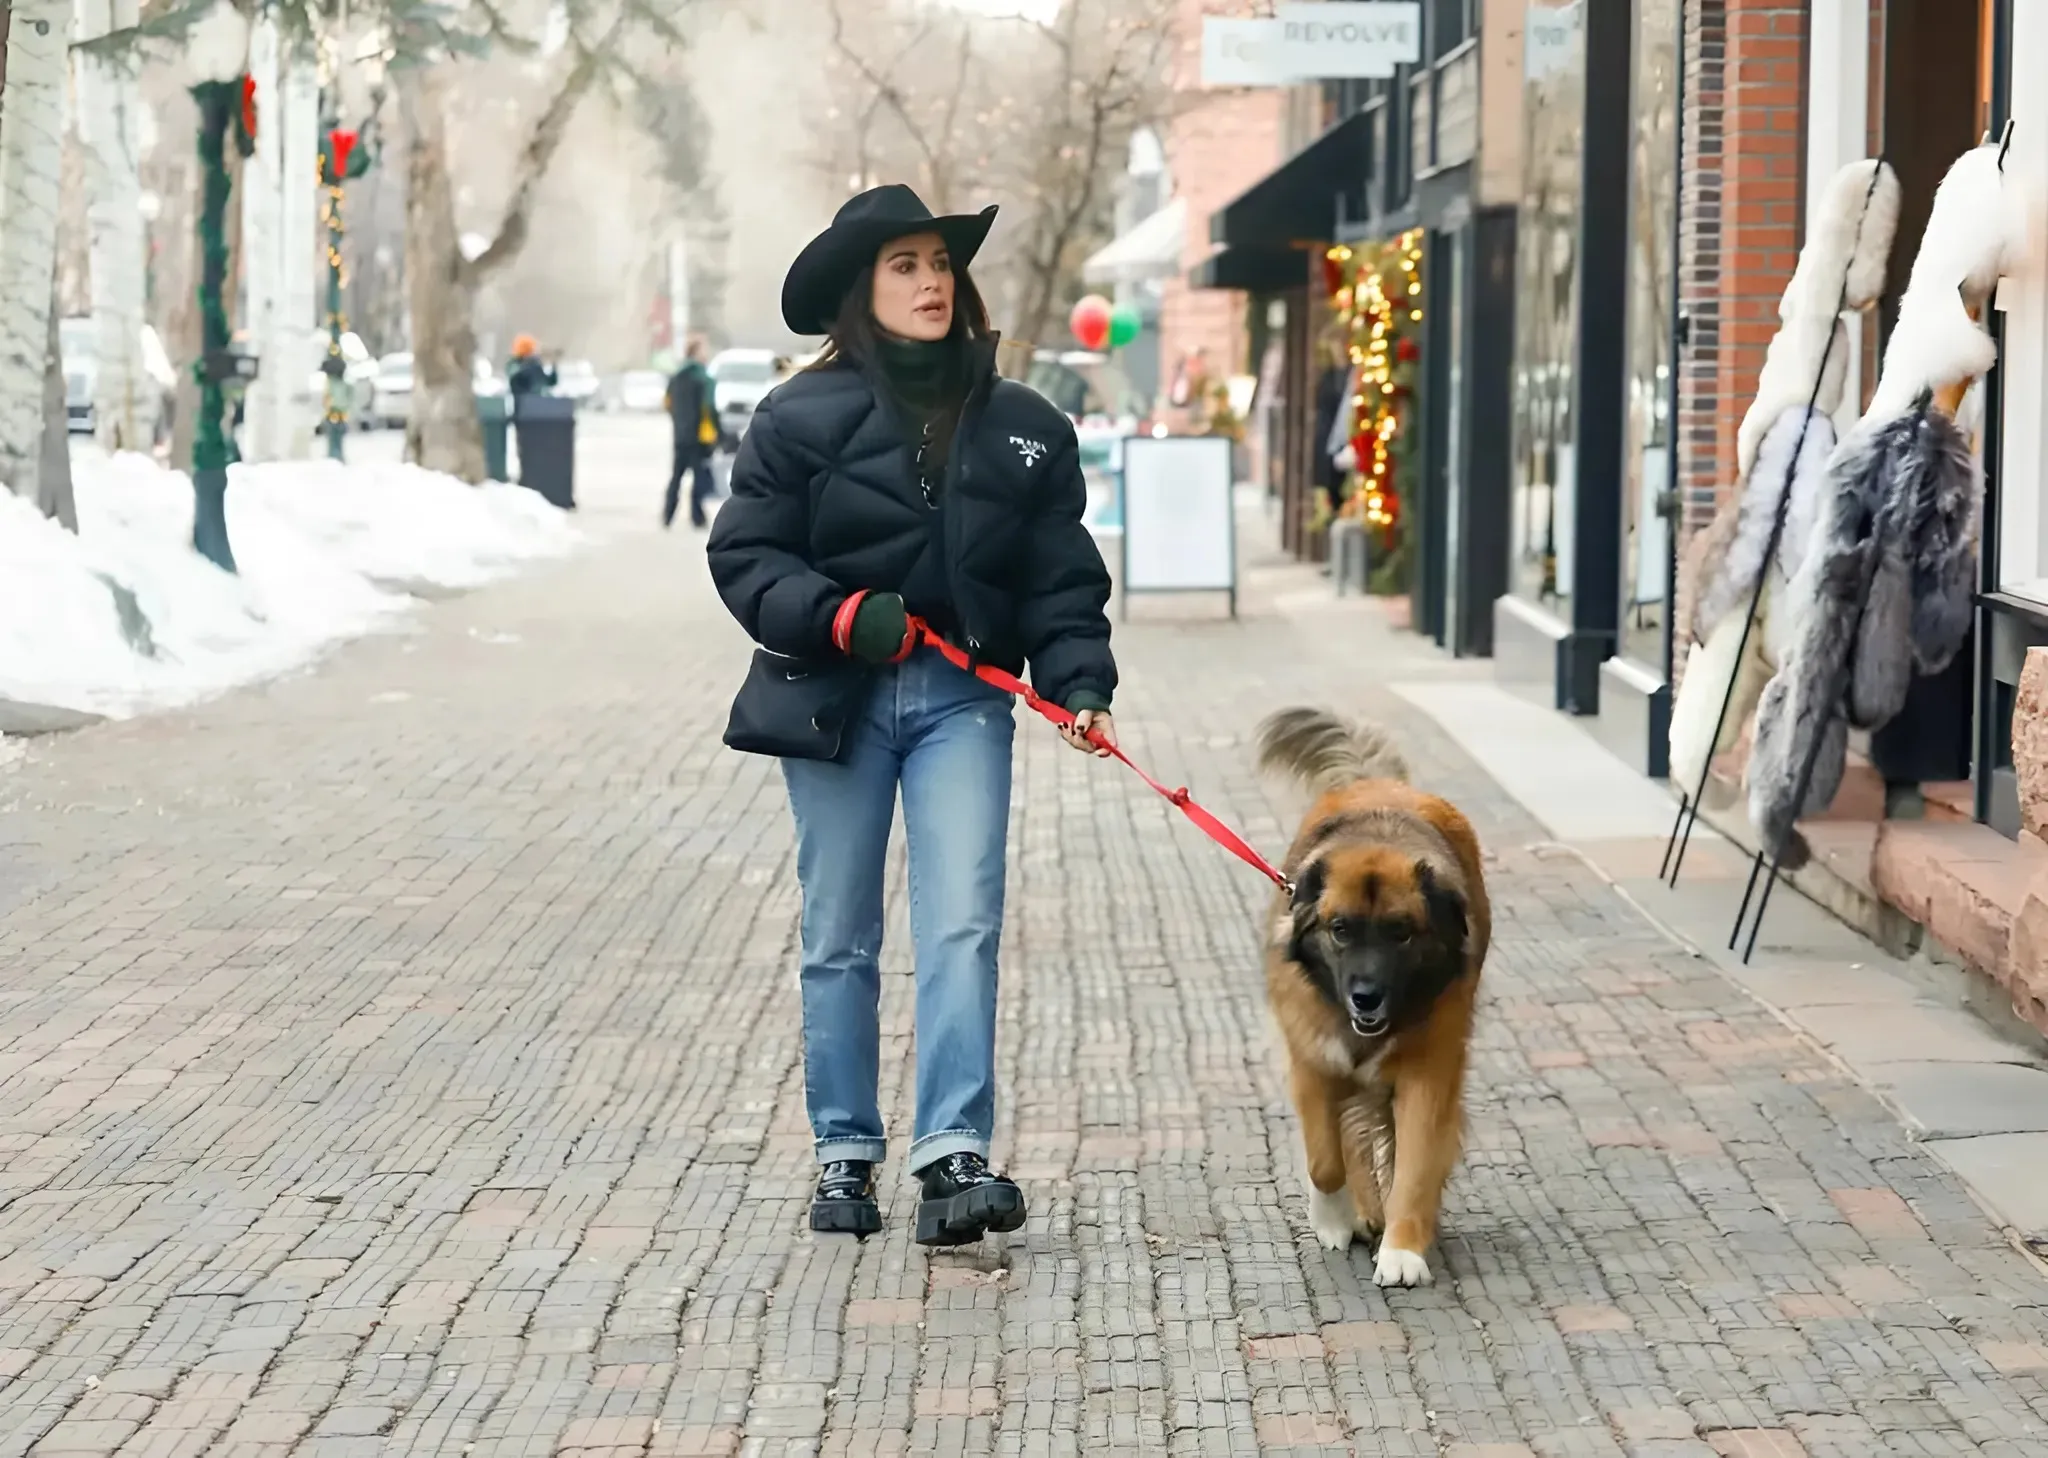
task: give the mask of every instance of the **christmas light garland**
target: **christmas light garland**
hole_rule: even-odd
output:
[[[1403,429],[1412,400],[1424,318],[1422,269],[1424,232],[1415,228],[1376,245],[1331,247],[1325,254],[1325,281],[1342,328],[1347,355],[1358,371],[1349,436],[1356,458],[1345,511],[1389,536],[1406,519],[1401,500],[1409,485],[1413,432]]]
[[[344,382],[345,364],[341,340],[349,328],[343,307],[347,276],[340,244],[344,235],[343,205],[344,189],[338,181],[325,185],[321,217],[326,233],[326,263],[328,270],[328,359],[325,416],[333,454],[339,455],[339,436],[347,429],[348,412]]]
[[[321,215],[326,234],[328,357],[322,372],[326,375],[325,420],[330,459],[342,460],[351,401],[342,340],[349,327],[343,305],[347,276],[342,248],[345,232],[345,182],[363,176],[371,162],[371,149],[359,146],[361,131],[328,127],[319,160],[319,177],[323,190]]]

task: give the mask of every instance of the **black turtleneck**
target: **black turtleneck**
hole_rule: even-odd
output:
[[[946,403],[952,381],[954,346],[951,340],[927,341],[907,340],[884,336],[877,340],[878,364],[890,387],[907,407],[921,418],[939,413]]]
[[[914,458],[921,444],[925,451],[920,473],[934,503],[944,486],[944,469],[960,409],[963,373],[958,366],[958,344],[950,339],[934,341],[906,340],[884,335],[877,339],[876,363],[885,386],[904,416],[905,431]]]

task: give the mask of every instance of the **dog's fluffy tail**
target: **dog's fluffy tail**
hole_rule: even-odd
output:
[[[1295,778],[1315,796],[1361,779],[1408,780],[1408,766],[1385,727],[1369,722],[1348,722],[1325,710],[1298,707],[1280,710],[1264,720],[1257,731],[1259,770]]]

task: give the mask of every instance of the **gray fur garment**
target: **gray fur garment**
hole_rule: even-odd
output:
[[[1833,422],[1824,414],[1798,405],[1784,412],[1762,440],[1754,463],[1733,506],[1722,511],[1733,520],[1715,522],[1725,537],[1707,550],[1700,564],[1700,586],[1694,602],[1693,633],[1703,640],[1728,613],[1749,607],[1777,523],[1780,500],[1786,501],[1775,553],[1775,567],[1788,580],[1797,574],[1812,535],[1825,488],[1827,463],[1836,443]]]
[[[1790,652],[1761,699],[1748,774],[1751,818],[1769,846],[1781,845],[1799,815],[1824,811],[1842,780],[1848,724],[1875,729],[1899,713],[1913,676],[1947,666],[1969,630],[1975,553],[1975,469],[1968,442],[1954,421],[1924,401],[1901,417],[1851,432],[1830,461],[1821,521],[1787,599],[1794,613]],[[1815,757],[1808,795],[1795,806],[1796,785],[1809,753]]]

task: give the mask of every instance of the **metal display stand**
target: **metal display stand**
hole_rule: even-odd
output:
[[[1688,789],[1682,785],[1678,810],[1666,842],[1658,876],[1675,889],[1712,770],[1715,747],[1719,744],[1733,700],[1750,638],[1757,629],[1763,596],[1780,549],[1797,471],[1837,338],[1837,329],[1831,328],[1824,344],[1798,434],[1788,460],[1765,550],[1749,601],[1728,685],[1725,690],[1697,785]],[[1838,293],[1834,317],[1838,322],[1847,308],[1849,276],[1873,195],[1888,163],[1881,154],[1876,160],[1858,217],[1849,257]],[[1749,897],[1746,893],[1742,915],[1746,915]],[[1751,892],[1756,881],[1752,871]]]

